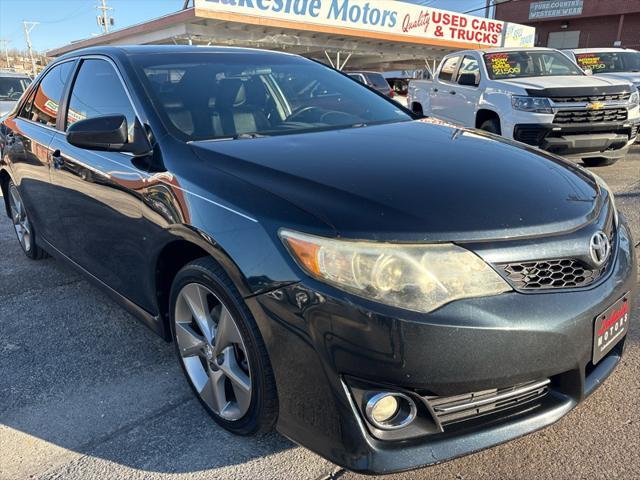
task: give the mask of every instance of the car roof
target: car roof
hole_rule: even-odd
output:
[[[540,51],[557,51],[556,49],[544,47],[501,47],[499,48],[494,48],[482,49],[481,52],[486,53],[500,53],[505,52]]]
[[[25,78],[30,79],[28,75],[24,73],[7,70],[0,70],[0,76],[5,77]]]
[[[534,51],[557,51],[556,49],[544,47],[497,47],[495,48],[488,48],[476,50],[466,50],[456,51],[446,55],[446,57],[459,56],[476,52],[483,54],[486,53],[500,53],[511,52]]]
[[[597,52],[602,53],[629,52],[637,52],[636,50],[623,48],[616,48],[610,47],[608,48],[587,48],[571,49],[567,49],[567,50],[577,54],[584,53],[593,53]]]
[[[253,48],[221,46],[201,46],[179,45],[119,45],[117,46],[101,46],[85,48],[73,51],[61,56],[57,60],[76,57],[86,55],[111,55],[116,56],[170,54],[205,53],[218,54],[232,53],[237,54],[267,54],[289,56],[297,56],[289,53]]]

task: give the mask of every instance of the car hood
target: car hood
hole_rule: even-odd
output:
[[[609,73],[595,74],[599,78],[606,78],[620,81],[631,82],[636,86],[640,86],[640,72],[611,72]]]
[[[455,241],[542,235],[574,229],[591,220],[599,212],[597,189],[591,177],[564,160],[513,144],[482,132],[456,128],[434,121],[422,120],[358,128],[240,140],[191,142],[192,148],[212,166],[282,198],[322,220],[334,229],[336,235],[351,238],[405,241]]]
[[[620,90],[630,90],[629,81],[599,76],[568,75],[566,76],[552,76],[530,77],[518,79],[514,79],[500,80],[499,82],[507,85],[521,88],[527,90],[561,89],[565,88],[569,90],[579,88],[592,88],[596,89],[601,88],[619,87]]]
[[[0,101],[0,117],[8,113],[13,109],[16,104],[16,101]]]

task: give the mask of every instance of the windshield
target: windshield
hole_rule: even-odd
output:
[[[490,78],[495,80],[517,78],[548,76],[573,75],[584,75],[584,73],[570,60],[562,53],[553,51],[509,51],[511,52],[490,53],[484,54],[484,61]]]
[[[585,69],[591,69],[594,74],[600,73],[619,72],[640,72],[640,52],[633,51],[627,52],[598,52],[582,53],[576,54],[576,61],[581,68]]]
[[[19,77],[0,77],[0,100],[18,100],[28,86],[30,82],[29,78]]]
[[[177,55],[153,55],[137,57],[135,62],[153,103],[168,128],[175,136],[186,141],[227,138],[249,138],[353,127],[363,127],[368,125],[413,120],[409,113],[332,69],[299,57],[266,53],[219,53],[192,53]]]

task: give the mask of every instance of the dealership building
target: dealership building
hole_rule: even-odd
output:
[[[469,15],[394,0],[194,0],[185,4],[185,8],[175,13],[116,31],[68,44],[48,52],[49,56],[57,56],[80,48],[101,45],[154,44],[216,45],[261,48],[295,53],[327,63],[338,69],[403,70],[431,68],[445,55],[455,50],[502,46],[532,46],[535,30],[527,26]]]
[[[515,0],[503,1],[495,6],[495,19],[529,25],[536,28],[535,45],[557,48],[616,47],[640,49],[640,0]]]

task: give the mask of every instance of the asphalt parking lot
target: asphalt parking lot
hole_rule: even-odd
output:
[[[358,478],[274,433],[258,438],[239,438],[228,434],[213,423],[195,400],[176,362],[172,346],[159,339],[87,282],[55,259],[31,262],[21,253],[8,217],[0,217],[0,479],[96,479],[101,478],[152,479],[281,479]],[[504,445],[434,467],[385,478],[428,479],[486,479],[640,478],[640,310],[635,308],[626,357],[616,371],[598,391],[561,421],[549,428]],[[615,166],[595,169],[615,190],[619,208],[631,222],[636,244],[640,241],[640,147]]]

